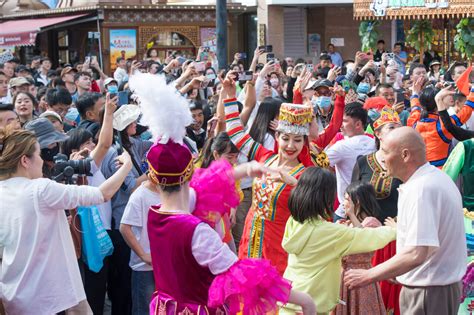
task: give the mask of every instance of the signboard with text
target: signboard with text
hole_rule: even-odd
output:
[[[447,8],[449,5],[449,0],[374,0],[370,5],[370,9],[374,14],[376,16],[385,16],[388,9],[396,9],[416,7],[424,7],[432,9],[439,8]]]
[[[125,59],[132,59],[136,57],[137,51],[137,31],[134,29],[110,29],[110,57],[111,69],[115,71],[116,65],[116,60],[118,57],[122,57]]]

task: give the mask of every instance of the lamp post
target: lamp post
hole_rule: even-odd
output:
[[[227,11],[226,0],[216,0],[216,21],[217,43],[217,53],[218,65],[219,69],[225,69],[227,66]]]

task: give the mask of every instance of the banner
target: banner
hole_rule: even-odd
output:
[[[201,42],[201,46],[205,47],[209,47],[211,51],[216,52],[217,50],[217,43],[216,28],[200,28]]]
[[[126,59],[135,59],[137,52],[137,47],[136,43],[137,37],[137,31],[134,29],[110,29],[110,57],[111,71],[115,70],[116,66],[116,61],[118,57],[122,57]]]
[[[320,34],[314,33],[309,33],[308,36],[308,54],[318,57],[321,52],[321,38]]]

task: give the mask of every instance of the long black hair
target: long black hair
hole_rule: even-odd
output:
[[[61,149],[62,153],[66,155],[69,159],[69,157],[73,151],[74,150],[79,150],[81,145],[85,143],[90,139],[93,139],[93,136],[91,132],[83,128],[77,128],[69,131],[67,134],[70,137],[64,141],[61,145]]]
[[[355,208],[355,214],[357,218],[361,221],[363,221],[364,217],[378,217],[380,212],[380,208],[376,198],[376,194],[374,188],[370,183],[358,181],[353,182],[347,187],[346,192],[349,196],[354,204]]]
[[[274,138],[275,136],[274,132],[269,128],[270,122],[278,116],[282,102],[281,100],[270,97],[266,97],[260,104],[257,114],[253,123],[249,131],[249,135],[257,142],[263,144],[267,133],[270,133]]]
[[[435,97],[436,95],[439,91],[440,90],[432,86],[427,86],[429,87],[424,88],[420,94],[419,99],[421,105],[423,110],[422,111],[422,118],[427,118],[428,114],[436,112],[437,108]]]
[[[229,136],[226,132],[220,132],[216,137],[207,139],[202,151],[201,155],[198,159],[202,161],[201,166],[203,168],[207,168],[214,161],[214,157],[213,152],[216,151],[220,155],[224,154],[230,147],[230,153],[238,153],[239,151],[237,147],[233,144]]]
[[[288,203],[290,213],[297,222],[303,223],[307,220],[330,219],[332,215],[332,211],[336,194],[336,178],[334,174],[328,170],[318,167],[307,167],[299,179],[297,185],[292,191]]]

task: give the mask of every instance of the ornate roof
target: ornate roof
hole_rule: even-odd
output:
[[[50,7],[41,1],[35,0],[0,0],[0,15],[5,15],[13,13],[28,11],[35,10],[47,9]]]
[[[424,19],[447,18],[453,18],[472,17],[474,14],[474,0],[421,0],[421,2],[425,2],[425,6],[415,6],[396,8],[390,6],[386,8],[383,16],[376,16],[371,9],[371,5],[377,3],[376,8],[383,8],[387,3],[391,5],[394,3],[406,2],[408,1],[392,0],[354,0],[354,18],[360,20],[394,19]],[[411,0],[412,3],[421,3],[419,0]]]
[[[100,9],[111,11],[118,10],[193,10],[197,10],[201,11],[206,10],[215,11],[215,5],[181,5],[159,4],[122,4],[120,3],[96,4],[92,1],[84,1],[90,4],[86,6],[68,7],[54,9],[36,10],[30,10],[23,12],[10,12],[0,17],[3,19],[8,19],[22,17],[34,16],[57,15],[74,12],[74,13],[92,11]],[[227,6],[228,12],[242,12],[247,11],[247,7],[240,4],[228,3]],[[60,0],[64,3],[68,1],[71,5],[73,0]],[[0,4],[3,2],[0,0]]]

